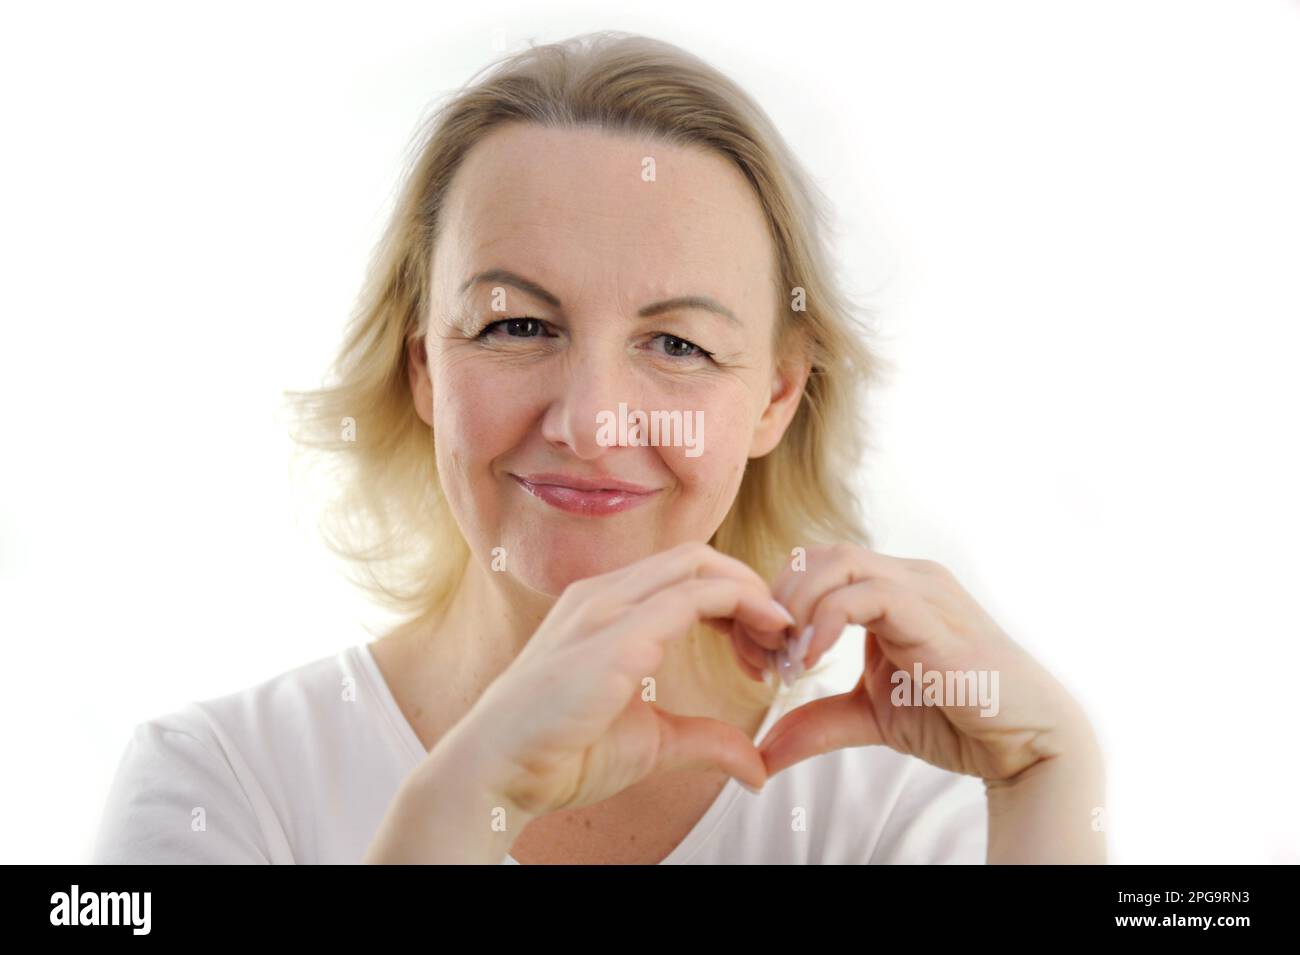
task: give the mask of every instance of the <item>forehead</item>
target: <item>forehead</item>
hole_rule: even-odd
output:
[[[569,302],[585,295],[614,295],[621,304],[634,305],[661,296],[712,294],[737,312],[749,312],[770,301],[774,249],[759,200],[738,168],[721,155],[699,148],[675,146],[595,129],[552,129],[530,124],[513,124],[494,130],[469,152],[453,180],[439,236],[438,277],[443,288],[455,289],[474,272],[496,267],[521,272]],[[646,179],[647,159],[653,162],[654,179]]]

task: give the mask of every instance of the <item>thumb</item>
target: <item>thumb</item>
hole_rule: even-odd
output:
[[[653,773],[687,770],[720,770],[757,790],[764,785],[768,776],[763,760],[749,737],[737,727],[716,719],[673,714],[655,707],[655,711],[660,720],[661,744],[658,758]]]
[[[768,774],[773,775],[802,760],[841,748],[884,743],[863,686],[860,682],[855,689],[846,693],[819,698],[787,713],[771,728],[758,747]]]

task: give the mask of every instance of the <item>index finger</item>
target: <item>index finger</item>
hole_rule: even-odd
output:
[[[703,542],[690,542],[644,558],[614,572],[615,578],[611,583],[611,596],[630,604],[643,602],[652,595],[683,581],[703,577],[724,578],[757,588],[770,595],[767,583],[747,564],[721,552]],[[793,617],[783,621],[782,628],[791,624]]]

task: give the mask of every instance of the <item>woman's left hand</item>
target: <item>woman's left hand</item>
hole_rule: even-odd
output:
[[[931,561],[892,557],[849,543],[807,549],[805,570],[787,566],[772,583],[772,594],[797,620],[792,633],[799,636],[812,626],[802,666],[812,667],[852,623],[867,629],[864,673],[851,692],[819,699],[793,710],[776,723],[759,745],[770,776],[808,757],[845,747],[882,744],[949,771],[979,776],[987,781],[1009,781],[1035,764],[1096,743],[1082,709],[1057,680],[999,627],[944,567]],[[946,693],[951,674],[970,688],[960,675],[975,672],[974,688],[991,686],[993,705],[981,705],[977,694],[960,705]],[[924,674],[938,673],[938,705],[899,705],[927,695]],[[922,687],[912,687],[918,663],[923,675]]]

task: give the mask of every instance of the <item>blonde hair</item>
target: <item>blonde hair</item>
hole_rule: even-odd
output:
[[[829,228],[824,199],[760,107],[733,82],[702,60],[670,43],[608,30],[524,50],[489,65],[437,108],[419,130],[390,221],[376,249],[328,384],[318,390],[287,393],[299,421],[294,438],[304,447],[327,452],[337,466],[338,492],[320,523],[328,546],[353,564],[352,580],[412,624],[446,608],[471,555],[439,483],[431,429],[416,414],[406,372],[406,344],[424,333],[430,309],[431,271],[439,220],[453,176],[468,151],[491,129],[506,122],[527,122],[555,128],[590,126],[713,151],[732,161],[749,181],[764,211],[776,249],[777,319],[773,343],[777,356],[804,355],[812,366],[801,402],[783,438],[770,454],[749,461],[735,501],[709,543],[770,579],[796,547],[846,540],[870,546],[852,480],[869,438],[861,392],[884,366],[867,345],[866,312],[849,301],[836,282],[824,238]],[[743,676],[725,640],[701,625],[692,636],[702,665],[715,675],[719,690],[748,705],[771,699],[770,689]],[[803,310],[792,308],[800,289],[804,295]]]

